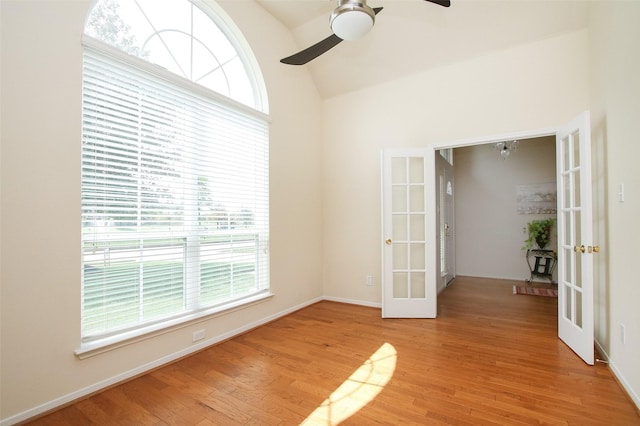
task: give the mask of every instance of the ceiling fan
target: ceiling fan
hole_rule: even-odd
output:
[[[333,34],[321,41],[295,54],[280,60],[281,63],[292,65],[303,65],[326,52],[344,40],[355,40],[365,35],[373,27],[375,20],[375,16],[384,8],[380,7],[372,8],[367,5],[365,0],[338,0],[338,7],[332,12],[330,19],[330,24]],[[450,7],[450,0],[424,0],[445,7]]]

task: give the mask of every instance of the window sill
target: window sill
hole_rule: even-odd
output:
[[[97,340],[81,344],[80,348],[73,352],[80,359],[85,359],[162,335],[220,316],[244,309],[259,303],[266,301],[271,298],[274,294],[270,292],[265,292],[227,304],[184,316],[161,323]]]

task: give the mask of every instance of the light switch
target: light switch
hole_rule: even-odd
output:
[[[624,184],[622,183],[619,184],[619,189],[618,193],[619,197],[619,202],[621,203],[625,201],[624,188]]]

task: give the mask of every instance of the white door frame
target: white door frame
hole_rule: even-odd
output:
[[[391,157],[395,155],[401,157],[413,156],[423,158],[425,168],[431,168],[425,172],[423,185],[424,191],[425,241],[438,241],[437,191],[436,154],[436,150],[493,143],[506,140],[525,139],[549,136],[555,136],[559,128],[547,129],[521,132],[489,137],[485,137],[439,143],[428,145],[422,148],[390,149],[383,149],[381,155],[382,199],[382,221],[383,241],[381,245],[382,249],[382,317],[417,318],[435,318],[437,314],[437,285],[440,279],[439,254],[437,244],[425,244],[426,296],[420,305],[420,299],[411,300],[397,299],[391,296],[392,292],[393,281],[391,277],[391,263],[392,255],[387,255],[393,243],[391,237],[385,233],[391,231],[390,220],[386,212],[391,206],[389,187],[385,190],[391,165]]]
[[[455,191],[455,184],[453,176],[453,165],[441,155],[436,155],[436,173],[438,177],[436,184],[436,208],[438,213],[437,218],[438,225],[437,232],[437,242],[436,246],[440,257],[439,262],[441,269],[441,274],[437,284],[437,291],[438,293],[445,289],[455,277],[455,222],[453,198]],[[443,259],[446,266],[446,271],[442,270],[442,265]],[[452,192],[449,195],[448,188],[450,184]]]
[[[437,150],[495,143],[507,140],[519,140],[553,136],[554,138],[567,127],[567,123],[564,123],[559,126],[553,128],[549,128],[510,133],[494,136],[473,138],[461,140],[437,143],[427,146],[427,149],[431,149],[435,153]],[[432,202],[427,204],[425,213],[428,217],[435,218],[437,213],[436,206],[436,200],[432,198]],[[437,185],[436,173],[432,173],[425,176],[430,181],[426,182],[428,188],[434,188],[431,192],[435,193],[435,189]],[[427,254],[434,257],[431,259],[427,259],[432,265],[437,261],[435,250],[430,250]],[[436,230],[435,228],[427,232],[427,236],[435,238]],[[591,181],[588,185],[591,186]]]
[[[466,147],[470,146],[490,144],[500,142],[507,140],[520,140],[544,137],[555,136],[562,126],[556,127],[510,133],[493,136],[489,136],[435,143],[427,146],[427,149],[432,150],[434,154],[432,160],[435,162],[436,151],[442,149]],[[432,202],[427,204],[426,211],[427,217],[436,218],[437,210],[435,195],[437,186],[436,173],[427,175],[426,179],[431,180],[427,184],[427,188],[431,188],[430,193],[433,194]],[[431,252],[428,252],[428,255],[435,255],[435,249]],[[430,236],[435,237],[435,228]]]

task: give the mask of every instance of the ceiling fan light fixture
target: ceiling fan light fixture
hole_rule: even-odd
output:
[[[494,146],[497,151],[498,150],[502,158],[506,160],[510,155],[513,152],[517,149],[519,142],[518,140],[498,142]]]
[[[330,19],[330,25],[333,32],[336,36],[344,40],[355,40],[360,38],[367,34],[373,27],[375,20],[375,12],[363,2],[352,2],[347,0],[343,0],[333,12]]]

